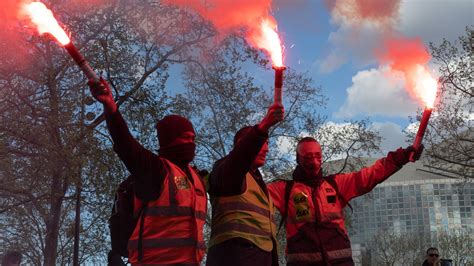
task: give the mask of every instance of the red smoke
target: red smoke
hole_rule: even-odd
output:
[[[178,0],[163,0],[164,3],[177,5],[180,6],[190,8],[199,13],[204,18],[212,22],[217,29],[222,32],[238,29],[242,27],[257,28],[263,18],[269,17],[268,12],[271,7],[271,0],[216,0],[200,1]]]
[[[32,1],[24,0],[1,0],[0,3],[0,25],[2,28],[9,27],[18,22],[18,20],[20,17],[19,11],[20,11],[22,4],[27,3]]]
[[[408,39],[400,38],[385,41],[384,50],[380,52],[379,57],[380,62],[386,64],[390,65],[391,69],[402,72],[405,78],[407,88],[411,95],[423,101],[423,102],[427,107],[432,108],[436,97],[437,83],[425,65],[428,63],[431,57],[429,53],[420,39]]]
[[[357,0],[356,3],[356,8],[358,15],[362,18],[373,20],[382,20],[388,18],[392,18],[396,16],[398,12],[399,8],[400,0]]]
[[[326,0],[326,4],[331,12],[332,17],[334,22],[342,26],[347,27],[353,31],[363,27],[375,28],[381,37],[375,52],[380,64],[387,64],[395,71],[399,71],[403,73],[408,91],[413,96],[423,101],[426,106],[432,106],[435,100],[437,83],[428,70],[426,66],[431,57],[429,53],[420,39],[396,38],[393,36],[401,35],[393,28],[399,17],[400,0]],[[364,42],[369,40],[357,40]]]
[[[368,22],[382,25],[382,27],[391,27],[398,14],[400,4],[400,0],[325,0],[326,5],[331,12],[333,17],[337,23],[344,23],[353,26],[359,26],[356,24],[363,22]]]
[[[32,1],[20,0],[0,0],[0,59],[1,57],[0,66],[3,69],[14,69],[25,66],[28,59],[25,45],[21,45],[24,40],[18,32],[21,16],[19,11],[22,5]]]
[[[211,21],[221,34],[227,34],[237,30],[244,29],[247,33],[247,40],[252,45],[265,50],[271,55],[274,65],[282,66],[282,52],[280,40],[276,32],[276,26],[275,19],[269,13],[272,2],[271,0],[216,0],[200,1],[178,0],[164,0],[163,3],[172,4],[192,9],[201,15],[205,19]]]
[[[28,45],[25,39],[25,32],[27,32],[26,36],[38,34],[35,25],[32,24],[30,19],[22,9],[26,4],[38,1],[28,0],[0,0],[0,58],[2,58],[0,65],[4,69],[13,69],[9,65],[16,67],[22,65],[26,65],[29,57],[28,52]],[[67,12],[83,14],[88,11],[103,7],[105,3],[110,3],[117,0],[62,0],[61,3],[55,4],[67,7]]]
[[[413,39],[401,38],[396,39],[385,40],[384,50],[380,51],[378,56],[380,62],[385,63],[390,63],[392,69],[400,71],[405,71],[418,64],[420,65],[424,65],[429,62],[431,57],[429,53],[425,47],[422,41],[418,38]]]

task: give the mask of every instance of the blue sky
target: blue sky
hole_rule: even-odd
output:
[[[409,125],[408,115],[415,116],[417,108],[423,107],[409,97],[404,90],[404,82],[399,77],[387,81],[383,66],[378,65],[375,58],[371,58],[371,51],[378,33],[373,29],[366,30],[362,29],[352,44],[346,44],[352,29],[337,24],[321,0],[273,0],[273,14],[278,23],[278,29],[285,46],[284,64],[299,71],[306,72],[314,79],[315,84],[321,86],[325,95],[329,98],[327,108],[320,111],[328,116],[330,121],[341,124],[346,120],[369,117],[384,139],[382,145],[384,152],[405,145],[402,130]],[[394,30],[406,37],[420,37],[426,46],[430,42],[439,43],[445,38],[452,41],[465,33],[465,26],[474,25],[474,1],[464,0],[402,0]],[[257,79],[264,86],[272,85],[274,71],[258,71]],[[170,82],[179,87],[179,71],[174,71],[175,75]],[[430,63],[429,67],[434,73],[437,67]]]
[[[344,39],[344,30],[331,20],[331,15],[322,1],[286,0],[274,0],[274,15],[278,22],[279,31],[286,47],[285,64],[300,71],[308,72],[317,85],[321,85],[324,93],[329,99],[327,109],[322,111],[329,116],[329,120],[337,123],[341,123],[349,119],[358,119],[369,117],[384,139],[382,145],[384,152],[404,145],[405,136],[402,132],[410,123],[408,116],[416,116],[416,108],[421,107],[418,103],[409,99],[408,95],[403,95],[404,87],[400,81],[395,85],[385,88],[386,84],[391,82],[380,78],[380,69],[374,58],[367,58],[368,50],[363,47],[371,47],[371,37],[373,33],[360,33],[359,44],[354,47],[343,45],[334,40]],[[395,27],[398,32],[407,38],[420,37],[427,46],[429,42],[440,43],[443,38],[454,41],[457,37],[465,34],[465,26],[474,25],[474,2],[467,0],[402,0],[400,5],[399,14]],[[323,64],[328,61],[329,55],[335,51],[339,51],[347,55],[343,63],[327,73],[321,70]],[[338,114],[344,104],[351,102],[346,105],[347,116]],[[391,111],[381,111],[385,106],[389,106],[391,101],[395,103]],[[349,96],[347,90],[352,87],[352,92],[358,97]],[[429,68],[435,71],[436,66],[430,64]],[[398,96],[399,102],[391,100]],[[389,92],[388,88],[395,89],[399,90]],[[370,87],[378,85],[377,88]]]

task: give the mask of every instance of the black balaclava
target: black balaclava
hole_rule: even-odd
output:
[[[191,122],[187,119],[178,115],[168,115],[158,122],[156,126],[158,138],[160,146],[159,155],[177,164],[181,165],[190,163],[194,159],[196,146],[194,142],[172,145],[174,146],[169,146],[175,139],[181,135],[186,132],[190,132],[195,133],[194,129]]]

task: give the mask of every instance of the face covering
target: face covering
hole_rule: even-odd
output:
[[[187,164],[191,162],[194,158],[195,156],[195,152],[196,144],[192,142],[188,143],[176,145],[169,147],[161,147],[159,150],[159,155],[167,159],[176,164]]]

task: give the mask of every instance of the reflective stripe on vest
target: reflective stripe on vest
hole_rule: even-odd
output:
[[[216,235],[231,231],[235,231],[247,233],[261,236],[270,237],[272,236],[271,232],[267,232],[262,230],[260,230],[252,226],[246,224],[234,223],[226,223],[224,224],[215,226],[212,230],[213,230],[213,234]]]
[[[272,216],[272,215],[268,209],[262,208],[250,203],[240,202],[226,202],[228,203],[223,203],[218,205],[215,212],[220,213],[235,210],[242,210],[255,212],[267,217]]]
[[[151,206],[153,207],[148,207],[146,214],[148,216],[193,216],[197,218],[197,219],[204,220],[206,219],[206,215],[207,214],[202,211],[196,211],[191,208],[192,207],[178,206],[173,207],[169,206]]]
[[[314,252],[316,253],[297,253],[287,254],[287,262],[319,262],[323,260],[322,257],[322,253],[318,252]]]
[[[129,250],[129,262],[134,265],[139,263],[156,265],[165,264],[184,264],[199,265],[204,255],[205,249],[202,230],[205,222],[207,207],[207,201],[205,189],[203,182],[193,169],[189,167],[188,170],[191,176],[188,176],[177,166],[165,159],[161,158],[166,168],[167,174],[162,183],[163,188],[159,197],[155,200],[148,202],[146,211],[144,217],[144,224],[141,244],[144,256],[142,261],[138,261],[139,224],[141,220],[138,221],[136,227],[129,240],[128,246]],[[135,196],[135,210],[140,208],[143,203]]]
[[[272,237],[275,237],[275,232],[276,226],[273,220],[273,216],[274,210],[273,203],[261,188],[250,173],[246,174],[246,189],[242,194],[233,196],[221,197],[211,197],[213,212],[211,234],[209,246],[213,246],[233,238],[243,238],[253,243],[262,250],[269,251],[273,249]]]
[[[182,247],[189,246],[196,247],[200,249],[205,249],[206,247],[204,242],[199,242],[194,239],[190,238],[162,238],[160,239],[144,239],[142,242],[143,247],[146,248],[152,248],[175,247]],[[138,240],[130,240],[128,243],[128,247],[131,249],[136,249],[138,246]]]
[[[329,251],[327,252],[329,261],[330,260],[333,260],[338,259],[352,257],[352,252],[351,248],[347,248],[343,249]]]

